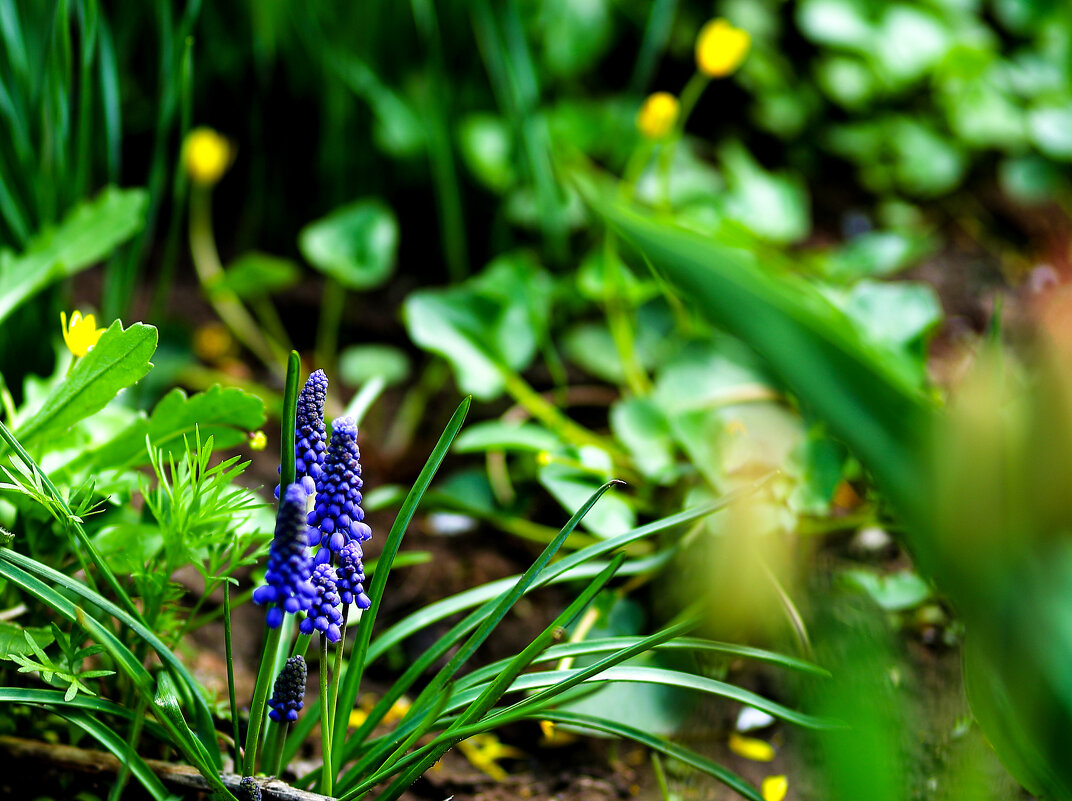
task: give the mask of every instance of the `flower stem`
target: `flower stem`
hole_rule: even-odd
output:
[[[322,632],[320,638],[320,656],[319,675],[321,714],[320,728],[323,759],[321,774],[320,793],[329,796],[333,795],[333,774],[331,766],[332,758],[332,731],[329,722],[328,689],[328,641]]]
[[[230,594],[230,582],[224,582],[224,589],[223,612],[227,674],[230,709],[233,727],[234,764],[237,769],[241,764],[240,739],[240,730],[238,718],[234,674],[232,643]]]
[[[281,628],[269,628],[266,635],[251,708],[245,745],[245,758],[243,775],[251,776],[255,774],[257,754],[264,722],[265,710],[270,686],[273,682],[273,664],[281,634]]]

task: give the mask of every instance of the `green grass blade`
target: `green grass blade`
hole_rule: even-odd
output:
[[[80,693],[70,700],[66,700],[64,692],[59,690],[6,687],[0,687],[0,703],[20,703],[30,705],[64,707],[87,710],[97,715],[112,715],[128,720],[132,719],[136,716],[133,710],[105,699]],[[143,725],[149,730],[152,735],[162,742],[168,742],[170,736],[164,728],[154,721],[146,720]]]
[[[450,448],[464,421],[471,403],[471,397],[467,396],[458,406],[407,496],[388,534],[367,594],[372,604],[362,615],[338,697],[338,706],[346,713],[337,716],[333,744],[334,763],[341,766],[349,711],[355,706],[362,675],[366,664],[373,625],[378,613],[393,561],[410,522],[425,492]]]
[[[279,500],[282,504],[287,489],[295,480],[296,475],[295,436],[299,377],[301,366],[299,353],[292,350],[289,355],[286,376],[281,425],[281,443],[280,492]]]
[[[155,801],[169,801],[173,796],[148,766],[141,756],[113,730],[81,709],[61,708],[54,711],[87,733],[114,755],[121,763],[125,765]]]
[[[121,164],[120,144],[121,140],[121,111],[117,61],[112,34],[106,18],[102,16],[99,23],[98,47],[99,55],[98,67],[107,159],[107,173],[109,182],[117,182]]]

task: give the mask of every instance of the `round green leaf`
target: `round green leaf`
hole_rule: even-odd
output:
[[[336,280],[346,288],[358,290],[373,288],[382,285],[390,276],[395,266],[399,237],[399,227],[393,211],[383,201],[376,198],[366,198],[335,210],[326,217],[306,226],[299,235],[299,247],[304,257],[317,269]]]

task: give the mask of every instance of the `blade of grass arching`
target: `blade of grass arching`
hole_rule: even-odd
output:
[[[735,658],[745,658],[816,676],[829,677],[829,672],[810,662],[775,652],[751,647],[687,637],[682,637],[652,646],[652,650],[699,652],[722,655]],[[637,645],[642,637],[609,637],[551,646],[541,653],[532,661],[536,664],[616,652]],[[510,660],[502,659],[469,673],[455,685],[459,692],[492,679],[504,669]]]
[[[607,201],[589,187],[583,190],[590,204],[665,277],[711,321],[752,346],[802,402],[825,420],[833,433],[844,440],[902,508],[913,509],[918,499],[926,497],[919,445],[921,437],[931,429],[933,404],[911,381],[898,358],[866,343],[845,316],[803,279],[786,275],[775,275],[741,259],[740,255],[692,233],[654,221],[621,201]]]
[[[555,710],[545,710],[532,717],[594,730],[632,740],[653,750],[671,757],[719,781],[751,801],[764,801],[763,797],[753,786],[731,771],[689,749],[635,728],[589,715]]]
[[[12,563],[13,557],[19,557],[7,548],[0,551],[0,575],[67,619],[82,626],[94,641],[103,646],[116,665],[130,680],[143,699],[155,704],[156,694],[152,677],[133,653],[108,629],[67,598],[29,573]],[[164,716],[160,718],[169,734],[168,741],[175,743],[183,754],[211,781],[220,766],[202,758],[207,750],[202,742],[197,747],[189,747],[192,736],[187,726],[177,726],[174,720]],[[90,601],[110,605],[109,613],[118,613],[134,624],[150,637],[156,639],[154,635],[105,599],[98,595]],[[211,718],[208,715],[208,729],[203,730],[199,719],[199,735],[209,737],[218,759],[219,750]],[[173,654],[167,652],[171,659],[177,662]],[[85,588],[72,580],[67,580],[75,585]],[[64,584],[65,589],[71,584]]]
[[[120,761],[121,765],[125,765],[155,801],[168,801],[173,797],[160,780],[152,771],[138,753],[114,731],[84,711],[66,708],[53,710],[84,731],[109,751]]]
[[[471,403],[471,397],[467,396],[458,406],[411,489],[396,518],[386,539],[367,593],[371,606],[362,614],[339,693],[339,708],[346,710],[354,709],[370,643],[373,624],[377,615],[393,561],[410,522],[425,492],[450,448],[464,421]],[[342,756],[349,713],[337,716],[333,744],[335,764],[342,766]]]
[[[199,739],[212,757],[213,764],[218,768],[222,764],[212,716],[195,680],[175,654],[141,621],[78,581],[9,549],[0,549],[0,572],[70,619],[76,621],[87,620],[98,632],[97,636],[106,636],[112,643],[134,659],[133,655],[103,626],[56,592],[52,587],[58,587],[77,595],[116,619],[149,645],[181,683],[186,697],[194,711]],[[145,670],[141,670],[130,673],[133,679]],[[38,576],[50,584],[43,584],[32,576]]]
[[[569,535],[606,491],[615,485],[624,483],[617,480],[611,480],[595,491],[586,502],[570,519],[555,538],[517,581],[497,598],[491,611],[462,645],[456,649],[447,664],[442,667],[420,693],[400,723],[396,733],[375,750],[369,759],[376,759],[399,741],[406,725],[423,716],[427,706],[434,702],[446,684],[483,643],[494,629],[532,584],[541,570],[545,567]]]
[[[590,604],[611,579],[625,559],[620,553],[553,621],[518,654],[503,665],[497,675],[485,685],[481,693],[450,726],[444,734],[448,736],[454,731],[479,720],[507,690],[515,679],[552,643],[557,632],[570,625]],[[380,771],[390,768],[435,721],[434,717],[417,729],[381,764]],[[457,740],[448,740],[432,751],[421,763],[421,767],[412,770],[423,772],[424,766],[434,764]],[[441,696],[449,696],[450,692],[445,687]],[[445,698],[439,704],[440,708],[446,708]],[[411,778],[417,779],[418,773]]]
[[[113,38],[106,18],[102,16],[99,22],[98,49],[99,56],[98,69],[107,159],[107,174],[109,183],[117,183],[121,164],[120,151],[121,129],[121,116],[120,97],[117,62]]]
[[[132,719],[135,714],[133,710],[97,696],[90,696],[84,693],[79,693],[73,698],[67,701],[64,690],[0,687],[0,703],[19,703],[29,705],[56,707],[67,707],[86,710],[93,713],[97,717],[104,715],[111,715],[127,720]],[[170,736],[162,726],[154,721],[146,720],[144,725],[153,736],[162,742],[167,742]]]
[[[629,87],[631,92],[638,94],[645,92],[650,84],[655,71],[660,54],[664,51],[670,36],[673,21],[679,0],[655,0],[652,4],[640,49],[635,64]]]

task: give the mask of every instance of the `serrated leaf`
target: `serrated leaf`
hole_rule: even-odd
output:
[[[67,377],[53,392],[36,415],[19,428],[18,437],[23,442],[49,434],[54,435],[62,433],[81,420],[103,409],[121,390],[134,384],[148,373],[152,366],[150,360],[157,347],[157,329],[137,322],[123,330],[120,320],[116,320],[102,335],[96,346],[85,356],[81,358]]]
[[[306,226],[299,234],[299,247],[304,257],[317,269],[335,279],[346,288],[357,290],[373,288],[382,285],[394,270],[399,239],[399,227],[394,213],[388,205],[378,198],[366,198],[337,209],[327,216]]]
[[[186,448],[184,437],[191,440],[198,430],[203,441],[213,436],[216,449],[233,447],[244,441],[247,432],[260,428],[265,423],[265,407],[261,399],[238,388],[215,385],[204,392],[188,396],[180,388],[173,389],[158,402],[150,417],[137,420],[113,440],[87,455],[97,467],[129,466],[148,463],[148,454],[145,445],[147,435],[153,449],[162,449],[168,454],[181,454]]]
[[[107,256],[112,250],[135,234],[142,227],[147,197],[145,191],[138,189],[124,190],[109,186],[95,198],[79,205],[64,218],[57,227],[44,230],[35,236],[21,255],[16,256],[10,251],[0,251],[0,324],[20,304],[46,286],[62,278],[73,275]]]

